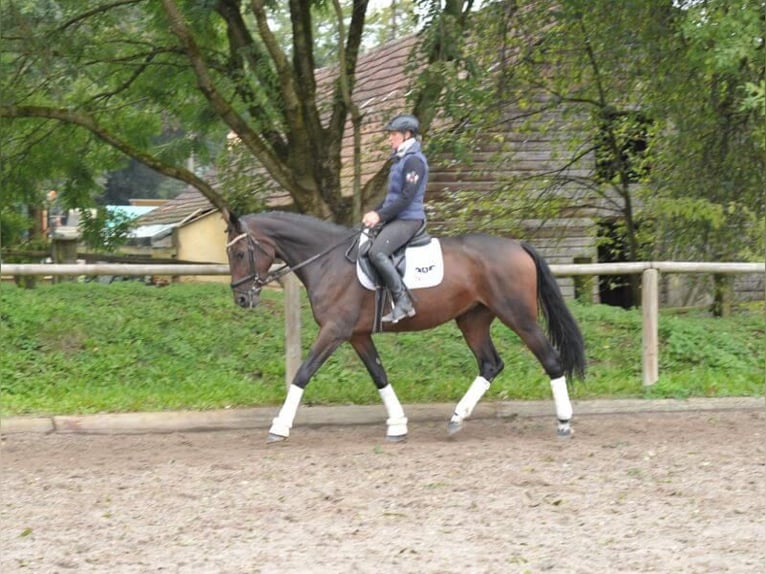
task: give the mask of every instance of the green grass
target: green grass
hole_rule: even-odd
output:
[[[284,396],[284,336],[282,295],[276,291],[264,291],[262,305],[252,312],[234,306],[227,286],[218,284],[177,284],[164,288],[149,287],[133,281],[109,285],[65,283],[24,290],[9,284],[0,285],[0,414],[60,414],[175,409],[197,409],[280,404]],[[715,319],[698,310],[684,313],[663,311],[660,318],[660,381],[648,390],[641,387],[641,319],[639,311],[572,303],[571,307],[582,328],[587,345],[588,373],[585,381],[574,384],[572,398],[624,397],[754,396],[763,395],[766,352],[763,304],[738,309],[733,318]],[[376,343],[391,380],[403,402],[458,401],[477,373],[474,359],[453,323],[428,332],[376,336]],[[304,401],[310,404],[378,404],[379,397],[367,373],[350,346],[344,345],[319,371],[306,390]],[[487,399],[550,399],[549,384],[540,366],[512,332],[496,323],[492,334],[507,367],[488,392]],[[307,349],[317,331],[307,304],[303,303],[303,349]]]

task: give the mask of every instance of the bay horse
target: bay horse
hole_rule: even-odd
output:
[[[491,339],[490,326],[496,318],[515,332],[536,357],[551,380],[559,436],[570,437],[572,411],[566,380],[584,377],[585,357],[583,337],[545,260],[527,243],[474,232],[466,235],[439,238],[443,250],[444,276],[439,285],[413,291],[416,314],[397,323],[383,323],[386,332],[427,330],[454,319],[475,357],[479,373],[457,405],[447,427],[450,435],[458,431],[504,365]],[[362,286],[356,275],[356,267],[346,255],[361,230],[354,230],[310,216],[284,212],[266,212],[239,217],[224,211],[228,236],[227,249],[234,302],[245,309],[257,306],[263,285],[292,270],[306,289],[315,321],[319,327],[318,334],[290,385],[285,400],[269,430],[268,442],[283,441],[289,436],[305,388],[314,374],[343,342],[349,341],[365,366],[377,388],[387,412],[387,439],[394,442],[407,437],[407,418],[382,365],[372,337],[375,319],[374,292]],[[547,323],[547,339],[538,321],[538,302]],[[276,258],[285,264],[278,273],[269,271]]]

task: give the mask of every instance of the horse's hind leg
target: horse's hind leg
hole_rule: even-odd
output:
[[[378,389],[380,395],[388,414],[386,439],[392,442],[400,442],[405,440],[408,432],[407,427],[407,419],[404,413],[403,408],[393,388],[387,379],[386,373],[382,365],[379,355],[370,335],[357,335],[350,339],[351,344],[363,362]]]
[[[555,405],[557,420],[557,435],[563,438],[571,438],[573,434],[571,426],[571,420],[573,411],[568,391],[567,382],[556,351],[544,335],[539,325],[535,321],[534,326],[527,331],[516,331],[524,342],[538,359],[545,369],[550,379],[550,383]]]
[[[456,322],[473,353],[477,361],[479,369],[479,374],[474,380],[468,390],[458,403],[448,425],[448,431],[451,436],[460,431],[464,420],[470,416],[473,410],[489,387],[491,382],[503,369],[504,365],[491,339],[490,326],[496,315],[482,305],[469,311],[456,319]]]
[[[557,430],[558,437],[570,438],[573,433],[570,422],[572,415],[572,408],[568,393],[566,378],[558,353],[545,336],[544,332],[537,321],[536,312],[536,307],[518,302],[508,309],[498,308],[493,309],[500,320],[517,334],[538,360],[551,380],[551,387],[555,404],[558,423]]]

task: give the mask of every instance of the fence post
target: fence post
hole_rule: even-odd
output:
[[[301,363],[301,326],[300,283],[294,273],[289,273],[284,277],[283,282],[285,305],[285,341],[286,365],[285,378],[286,386],[289,387]]]
[[[76,263],[77,259],[78,246],[79,242],[77,238],[61,237],[54,234],[52,241],[52,252],[54,263],[65,264]],[[57,283],[64,281],[73,281],[72,277],[54,277],[52,282]]]
[[[649,268],[642,272],[641,306],[642,310],[643,368],[643,386],[650,386],[656,383],[658,378],[658,270]]]

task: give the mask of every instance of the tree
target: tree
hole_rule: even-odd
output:
[[[748,258],[763,253],[764,189],[763,119],[764,43],[764,2],[754,0],[675,3],[659,0],[614,2],[598,0],[533,1],[492,4],[476,22],[480,29],[472,38],[473,67],[467,67],[446,98],[452,104],[444,108],[455,121],[448,137],[467,150],[479,146],[498,149],[497,172],[514,160],[509,142],[503,141],[509,131],[545,136],[557,167],[547,172],[510,180],[501,189],[474,200],[471,217],[479,210],[509,229],[513,220],[554,217],[563,210],[608,219],[621,236],[626,261],[668,256],[695,259]],[[634,302],[638,301],[638,284],[634,284]]]
[[[1,3],[3,52],[0,56],[1,86],[3,115],[13,120],[4,119],[0,124],[1,149],[0,180],[3,191],[0,204],[4,245],[13,244],[23,236],[39,238],[39,212],[43,209],[45,195],[49,189],[56,189],[62,209],[89,206],[102,191],[102,177],[105,172],[125,166],[127,156],[94,135],[100,130],[107,141],[116,142],[122,147],[138,146],[161,133],[162,105],[153,105],[143,117],[139,116],[137,102],[148,102],[147,96],[126,93],[132,82],[140,80],[142,67],[162,50],[145,51],[145,63],[139,55],[122,61],[133,71],[129,74],[107,69],[110,61],[120,57],[120,47],[129,42],[139,53],[145,46],[135,28],[141,19],[130,9],[130,2],[115,2],[110,5],[121,12],[109,20],[103,15],[103,7],[84,2],[68,2],[64,8],[57,2],[22,0]],[[124,131],[121,139],[109,131],[113,125]],[[172,152],[166,143],[160,150],[167,158]],[[24,229],[6,224],[25,220]],[[161,74],[155,73],[153,79],[161,86]],[[186,157],[186,150],[180,150],[177,157]],[[29,218],[19,218],[17,214],[29,214]]]
[[[233,132],[276,186],[289,194],[297,210],[344,222],[352,218],[352,200],[340,190],[340,151],[350,104],[337,80],[329,96],[320,92],[316,81],[315,20],[320,10],[328,10],[324,2],[292,0],[289,4],[290,35],[278,36],[274,28],[276,4],[258,0],[164,0],[155,3],[138,0],[66,1],[9,0],[2,6],[3,40],[8,49],[0,62],[5,99],[0,106],[0,116],[31,127],[58,133],[75,125],[90,134],[82,137],[93,149],[106,147],[111,160],[122,154],[201,190],[218,208],[226,208],[226,200],[214,183],[185,168],[182,162],[192,151],[199,156],[211,155],[205,144],[211,138],[224,142],[226,132]],[[346,88],[353,95],[356,65],[361,48],[368,0],[353,0],[340,42],[344,52]],[[452,0],[433,12],[431,22],[451,19],[450,36],[460,32],[457,26],[462,25],[473,2]],[[152,144],[164,130],[179,128],[194,136],[158,146]],[[379,176],[362,189],[361,203],[371,202],[381,192]],[[21,138],[14,154],[37,153],[36,142]],[[456,56],[432,49],[425,64],[435,68],[439,61]],[[436,94],[441,88],[439,75],[432,75],[420,90]],[[415,101],[415,108],[427,109],[428,98]]]
[[[647,142],[654,125],[638,112],[646,93],[641,72],[648,54],[637,49],[648,26],[662,26],[665,17],[664,2],[623,2],[567,0],[493,4],[477,20],[478,29],[471,40],[475,61],[463,74],[446,109],[458,120],[458,144],[471,150],[477,145],[496,150],[496,172],[512,171],[518,141],[532,136],[546,145],[539,153],[549,154],[550,170],[509,177],[501,187],[479,196],[473,206],[500,227],[521,232],[520,222],[533,219],[544,221],[557,217],[563,211],[600,216],[619,229],[626,261],[643,259],[641,231],[643,196],[649,176]],[[635,301],[639,290],[637,281],[633,286]],[[473,209],[466,214],[475,218]]]
[[[660,68],[653,106],[664,120],[665,134],[655,154],[662,178],[657,178],[657,247],[671,256],[709,260],[758,259],[763,257],[766,210],[765,182],[764,125],[766,117],[762,98],[766,66],[766,4],[761,0],[742,0],[732,2],[708,1],[679,3],[682,15],[678,29],[682,58],[678,66]],[[726,314],[732,278],[716,276],[713,309],[716,314]],[[677,89],[668,89],[671,82]]]
[[[683,241],[672,241],[668,248],[675,255],[709,258],[757,257],[761,255],[758,238],[763,235],[763,220],[766,213],[766,198],[763,193],[766,158],[764,154],[764,123],[766,112],[762,104],[758,105],[758,89],[762,94],[766,65],[766,3],[754,0],[743,0],[734,3],[715,1],[682,3],[682,16],[678,29],[681,57],[675,66],[661,66],[654,72],[658,79],[652,98],[652,109],[664,122],[664,134],[655,154],[662,178],[657,178],[663,217],[662,226],[677,236],[683,234]]]

